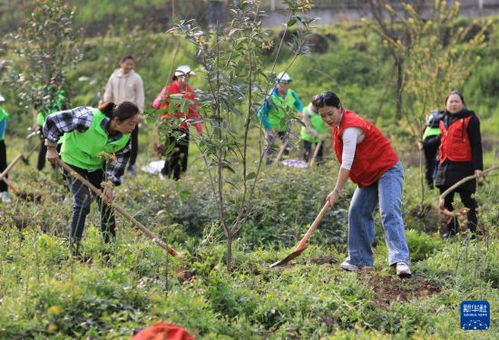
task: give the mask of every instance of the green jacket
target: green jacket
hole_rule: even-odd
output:
[[[125,148],[130,138],[130,134],[125,134],[120,138],[112,142],[108,142],[109,136],[102,126],[102,121],[107,117],[97,109],[93,109],[93,118],[90,127],[85,132],[80,132],[76,130],[69,133],[64,134],[63,139],[61,153],[61,157],[64,162],[87,170],[93,170],[102,169],[106,160],[104,154],[113,154]]]
[[[268,113],[268,121],[276,131],[287,131],[288,127],[286,123],[286,119],[287,113],[291,111],[295,112],[295,102],[296,100],[292,93],[292,91],[288,90],[284,98],[274,93],[270,97],[271,105],[270,109]]]
[[[0,141],[4,140],[7,122],[9,115],[5,109],[1,106],[0,107]]]
[[[305,107],[303,111],[309,118],[310,123],[310,127],[316,132],[321,135],[324,131],[324,125],[323,121],[321,117],[318,113],[314,112],[307,106],[308,107]],[[312,143],[318,143],[320,140],[320,138],[314,137],[308,133],[306,127],[302,127],[301,130],[300,135],[302,140],[304,140],[308,141]]]
[[[423,136],[423,140],[424,140],[428,137],[432,136],[436,136],[440,135],[440,128],[438,127],[433,127],[427,126],[424,131]]]

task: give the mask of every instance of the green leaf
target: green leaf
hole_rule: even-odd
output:
[[[254,172],[252,172],[250,173],[246,176],[247,181],[248,180],[250,180],[256,178],[256,173]]]
[[[291,27],[296,24],[297,20],[295,17],[291,18],[287,23],[287,27]]]

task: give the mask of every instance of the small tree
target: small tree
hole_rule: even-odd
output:
[[[263,156],[261,144],[259,161],[250,164],[248,154],[250,132],[260,127],[254,122],[261,100],[273,84],[275,77],[273,70],[268,74],[264,72],[262,47],[268,46],[270,38],[262,26],[259,1],[241,1],[236,8],[232,9],[233,18],[223,34],[207,33],[195,26],[192,21],[181,22],[172,30],[182,34],[197,47],[197,55],[203,67],[207,81],[208,90],[198,94],[199,101],[204,110],[203,120],[206,127],[206,134],[197,140],[206,167],[210,185],[218,208],[219,222],[223,229],[227,242],[227,269],[232,270],[232,248],[233,242],[246,221],[251,215],[256,184],[261,168]],[[303,24],[304,30],[308,30],[311,21],[300,15],[300,10],[310,8],[310,1],[304,0],[296,2],[289,1],[290,15],[287,27],[299,22]],[[304,51],[304,40],[300,43],[295,42],[295,56]],[[236,214],[227,214],[229,209]],[[243,183],[238,187],[233,183]],[[261,86],[262,81],[268,86]]]
[[[385,8],[397,19],[399,30],[404,33],[405,39],[410,42],[410,47],[400,39],[395,39],[378,28],[379,32],[383,38],[386,45],[397,54],[404,55],[405,64],[403,74],[404,79],[405,99],[402,111],[405,125],[410,134],[415,140],[419,139],[425,123],[425,117],[431,109],[441,107],[443,99],[450,90],[460,88],[466,80],[479,61],[477,54],[484,47],[485,31],[489,25],[485,24],[472,38],[468,38],[473,25],[461,26],[455,25],[459,14],[460,5],[457,1],[450,7],[445,0],[435,0],[428,15],[424,16],[409,3],[404,4],[400,13],[386,3]],[[424,202],[424,178],[421,172],[421,202]]]
[[[34,105],[41,105],[45,102],[51,102],[55,99],[50,97],[63,89],[68,92],[68,85],[66,81],[66,73],[70,67],[74,67],[83,57],[79,32],[74,27],[74,9],[61,0],[38,0],[34,2],[33,7],[26,10],[24,22],[13,37],[12,45],[16,54],[22,62],[12,65],[8,82],[17,93],[23,107],[27,110]]]

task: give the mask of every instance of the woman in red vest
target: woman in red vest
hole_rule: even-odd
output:
[[[181,173],[185,172],[187,168],[189,137],[189,125],[194,124],[199,133],[203,134],[203,127],[199,120],[198,107],[194,102],[196,99],[193,89],[188,85],[188,80],[195,73],[186,65],[182,65],[176,69],[171,83],[164,87],[152,104],[153,108],[164,110],[164,114],[161,117],[167,124],[166,148],[167,154],[164,167],[161,171],[162,176],[172,177],[177,181],[180,177]],[[175,106],[170,107],[170,101],[176,100]]]
[[[446,108],[443,118],[440,122],[441,137],[439,161],[439,166],[436,178],[436,185],[442,193],[454,184],[463,178],[474,174],[480,176],[483,169],[483,160],[480,127],[480,123],[478,118],[474,112],[466,109],[464,99],[461,93],[457,91],[453,91],[447,97],[445,102]],[[475,238],[477,222],[477,214],[476,216],[477,203],[473,196],[476,190],[476,181],[472,180],[463,184],[446,196],[444,204],[449,211],[453,210],[452,204],[455,192],[459,193],[464,206],[469,209],[467,215],[468,223],[468,227],[472,234],[471,237]],[[456,219],[452,219],[447,226],[447,229],[442,236],[446,238],[454,236],[458,230],[458,224]]]
[[[324,92],[316,97],[314,103],[324,122],[331,126],[335,153],[341,165],[334,189],[326,198],[332,206],[339,198],[348,178],[358,185],[352,198],[348,214],[348,257],[341,265],[342,269],[350,271],[358,271],[364,268],[373,268],[373,252],[371,247],[375,236],[375,223],[373,215],[376,205],[380,207],[382,225],[385,230],[385,238],[388,249],[388,261],[390,266],[395,266],[397,275],[401,277],[411,277],[411,271],[409,265],[409,251],[406,240],[401,210],[404,169],[388,140],[376,126],[351,111],[343,109],[337,95],[331,92]]]

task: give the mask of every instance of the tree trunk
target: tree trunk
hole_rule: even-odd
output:
[[[403,58],[399,56],[395,56],[395,59],[397,71],[396,92],[396,109],[395,118],[398,120],[402,118],[403,97],[404,77],[404,62]]]
[[[227,268],[228,272],[231,272],[232,270],[232,249],[233,237],[232,233],[229,232],[227,236],[227,256],[226,260],[227,262]]]

